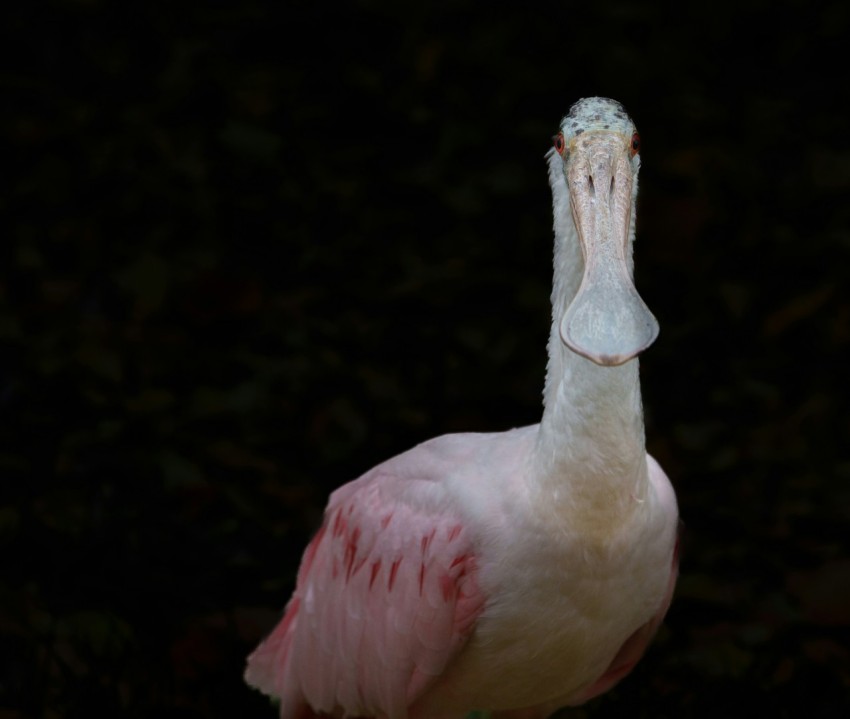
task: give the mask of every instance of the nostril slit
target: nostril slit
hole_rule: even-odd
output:
[[[590,194],[593,195],[595,194],[595,190],[594,185],[593,178],[592,176],[588,176],[588,186]]]
[[[613,175],[611,179],[610,189],[610,193],[613,194],[614,190],[615,182]]]

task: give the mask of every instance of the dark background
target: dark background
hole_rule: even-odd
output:
[[[484,2],[432,5],[363,0],[338,6],[293,2],[121,3],[83,1],[28,3],[5,11],[2,73],[2,308],[0,312],[0,601],[0,716],[275,717],[274,708],[240,682],[245,655],[274,623],[291,591],[301,551],[318,522],[329,490],[431,435],[460,430],[499,430],[538,421],[546,356],[552,247],[550,198],[543,156],[569,104],[586,95],[612,96],[626,104],[643,138],[637,255],[637,284],[663,330],[641,362],[649,446],[676,486],[686,526],[681,580],[666,624],[641,666],[611,694],[573,713],[576,717],[846,717],[850,708],[849,434],[844,362],[850,340],[850,137],[845,109],[847,5],[757,2],[517,4],[509,11]]]

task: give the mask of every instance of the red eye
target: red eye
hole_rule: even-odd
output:
[[[554,139],[554,147],[556,151],[563,157],[566,145],[563,133],[559,133]]]
[[[632,137],[630,145],[630,156],[633,157],[639,153],[640,149],[640,140],[639,133],[635,132]]]

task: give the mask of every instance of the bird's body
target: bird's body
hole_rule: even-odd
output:
[[[294,595],[280,624],[248,660],[247,681],[281,700],[280,717],[293,719],[317,713],[385,717],[461,717],[473,710],[488,710],[520,717],[544,717],[561,706],[582,702],[612,687],[636,663],[668,608],[675,580],[677,508],[672,488],[660,467],[646,454],[636,354],[653,341],[657,327],[630,282],[637,166],[634,127],[617,102],[595,98],[575,103],[549,158],[554,199],[556,244],[552,327],[542,423],[495,434],[452,434],[432,439],[382,464],[333,493],[321,529],[305,553]]]

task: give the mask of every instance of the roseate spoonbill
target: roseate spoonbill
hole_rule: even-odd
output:
[[[432,439],[382,464],[332,494],[321,529],[305,551],[294,592],[281,622],[249,658],[245,680],[265,693],[280,698],[280,717],[294,719],[320,714],[387,718],[460,717],[475,709],[513,717],[541,717],[604,692],[625,676],[639,659],[668,608],[677,574],[677,506],[673,489],[660,467],[646,452],[636,356],[654,341],[659,325],[634,288],[632,255],[640,137],[619,102],[591,97],[572,105],[547,156],[553,197],[555,233],[553,311],[542,421],[537,425],[491,434],[453,434]]]

